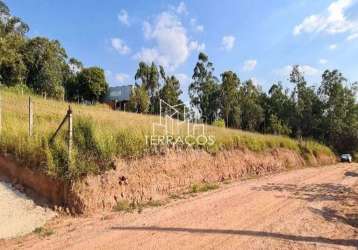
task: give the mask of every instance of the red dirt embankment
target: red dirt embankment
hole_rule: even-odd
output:
[[[62,206],[66,204],[67,187],[63,181],[57,180],[50,177],[38,171],[33,170],[19,165],[12,157],[6,156],[0,156],[0,176],[4,177],[8,179],[13,183],[18,184],[26,188],[25,191],[30,191],[31,188],[31,195],[34,191],[37,197],[37,195],[47,200],[50,204]]]
[[[245,177],[258,176],[283,171],[289,169],[315,165],[326,165],[334,163],[337,159],[324,155],[316,156],[311,156],[305,160],[296,152],[285,149],[277,149],[260,153],[244,150],[239,150],[223,151],[213,155],[203,151],[171,151],[163,155],[147,156],[140,159],[120,160],[117,161],[117,168],[98,176],[89,176],[80,182],[73,184],[67,203],[78,212],[87,213],[91,213],[101,210],[111,210],[118,200],[140,201],[139,202],[162,199],[174,194],[181,193],[189,188],[192,184],[204,182],[218,182],[226,180],[236,180]]]
[[[181,151],[170,151],[164,154],[147,156],[137,159],[118,159],[116,169],[96,176],[88,176],[71,184],[53,179],[43,174],[18,165],[11,158],[0,157],[0,175],[4,175],[27,188],[31,189],[54,205],[66,206],[74,213],[83,213],[87,214],[102,210],[107,211],[111,210],[118,201],[123,200],[143,202],[167,198],[168,196],[182,193],[196,183],[220,182],[228,179],[235,180],[246,177],[259,176],[271,173],[279,172],[289,169],[315,165],[326,165],[334,163],[336,159],[325,155],[315,156],[311,155],[305,159],[297,152],[284,149],[277,149],[259,153],[246,150],[240,150],[222,151],[215,154],[210,154],[204,151],[195,150]]]

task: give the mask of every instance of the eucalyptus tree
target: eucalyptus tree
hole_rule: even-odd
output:
[[[239,94],[240,80],[238,76],[233,71],[227,71],[221,74],[222,81],[220,91],[220,109],[224,119],[227,127],[238,127],[240,123],[235,121],[238,121],[239,117],[238,117],[240,108],[239,103]]]
[[[294,130],[294,135],[299,136],[308,137],[314,135],[317,139],[321,130],[319,126],[323,110],[322,108],[322,104],[316,93],[315,88],[307,86],[307,83],[304,77],[304,72],[301,72],[299,65],[295,65],[292,70],[290,77],[290,81],[295,86],[293,91],[292,98],[295,104],[295,110],[292,121],[292,126]]]
[[[159,92],[159,72],[157,67],[153,61],[150,66],[144,62],[140,62],[137,71],[135,75],[135,80],[140,80],[143,87],[148,93],[148,94],[150,98],[150,108],[149,106],[150,113],[157,113],[159,108],[158,104]]]
[[[180,87],[180,83],[178,79],[173,75],[171,76],[167,76],[163,67],[161,65],[160,68],[160,74],[163,81],[163,85],[159,92],[159,97],[167,103],[173,106],[175,105],[182,104],[182,102],[180,99],[180,95],[183,93]]]
[[[189,85],[189,94],[191,101],[192,106],[197,109],[200,115],[204,122],[210,123],[218,117],[220,100],[219,99],[220,91],[220,87],[218,83],[218,79],[213,75],[214,69],[213,64],[209,60],[207,55],[201,52],[198,57],[198,61],[196,64],[192,78],[193,82]]]
[[[260,103],[261,91],[257,86],[255,86],[252,80],[247,80],[249,81],[245,81],[240,89],[239,96],[239,100],[241,111],[240,110],[241,118],[241,128],[251,131],[259,131],[261,125],[264,121],[264,111]]]

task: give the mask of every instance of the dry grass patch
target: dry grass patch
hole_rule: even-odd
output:
[[[152,135],[152,122],[159,122],[159,116],[147,115],[113,111],[106,105],[85,105],[71,104],[74,118],[74,151],[70,166],[68,166],[67,139],[67,134],[65,130],[61,131],[54,144],[49,144],[49,140],[66,114],[68,103],[54,100],[45,100],[40,97],[32,95],[34,110],[34,135],[29,139],[28,134],[28,95],[23,95],[11,89],[1,88],[2,102],[2,128],[0,140],[0,153],[12,155],[25,166],[38,169],[50,176],[63,179],[72,180],[90,174],[98,174],[114,167],[113,161],[120,157],[130,158],[139,157],[156,152],[154,148],[146,143],[146,135]],[[286,148],[304,154],[316,155],[321,154],[334,155],[330,149],[313,141],[298,141],[282,136],[265,135],[212,126],[208,126],[206,133],[215,137],[215,143],[210,146],[203,147],[199,145],[193,145],[194,149],[203,149],[211,153],[215,153],[222,150],[241,149],[247,149],[258,152],[278,148]],[[174,136],[184,135],[184,131],[179,131]]]

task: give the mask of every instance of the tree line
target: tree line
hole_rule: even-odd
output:
[[[12,15],[9,8],[4,2],[0,0],[0,83],[7,86],[19,86],[31,89],[35,93],[40,94],[59,99],[64,99],[72,101],[86,100],[91,102],[103,100],[107,92],[108,86],[105,77],[104,70],[98,67],[94,67],[84,68],[81,62],[74,58],[69,58],[65,50],[61,45],[59,41],[41,37],[28,38],[26,34],[29,30],[29,26],[20,18]]]
[[[358,83],[349,83],[342,73],[337,70],[325,70],[322,76],[320,85],[316,87],[309,85],[300,69],[299,65],[294,65],[288,79],[293,86],[293,90],[285,89],[281,82],[274,83],[266,93],[251,80],[242,81],[234,71],[224,71],[219,78],[214,75],[214,66],[206,54],[200,53],[193,71],[192,81],[189,87],[189,93],[191,105],[197,112],[202,121],[209,124],[256,132],[290,136],[296,138],[311,138],[327,144],[339,152],[347,152],[354,153],[358,148],[358,106],[356,99]],[[141,62],[135,76],[138,81],[131,99],[132,110],[136,112],[146,112],[158,115],[158,100],[162,99],[171,105],[181,104],[180,96],[181,92],[179,81],[173,76],[167,77],[162,66],[159,71],[154,63],[150,65]]]

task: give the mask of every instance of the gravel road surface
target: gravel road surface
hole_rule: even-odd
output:
[[[0,239],[16,237],[32,232],[35,228],[43,226],[47,221],[55,216],[55,214],[52,210],[41,207],[36,205],[33,200],[29,198],[24,194],[15,189],[8,183],[0,181]]]

